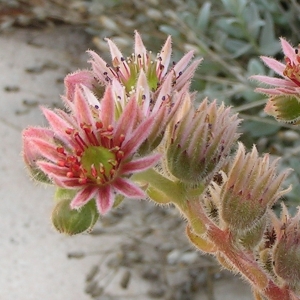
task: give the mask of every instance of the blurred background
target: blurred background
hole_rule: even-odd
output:
[[[267,117],[263,111],[266,100],[264,96],[253,92],[258,83],[249,80],[249,76],[256,74],[274,75],[259,59],[259,55],[272,56],[280,60],[283,58],[278,37],[284,37],[296,48],[300,40],[300,2],[295,0],[215,0],[211,1],[191,0],[143,0],[124,1],[114,0],[70,0],[0,0],[0,35],[7,36],[20,29],[25,29],[28,35],[32,32],[41,32],[41,37],[49,29],[57,31],[48,44],[55,48],[55,40],[64,39],[64,47],[68,48],[71,65],[64,68],[65,74],[81,67],[87,68],[83,54],[86,49],[93,48],[105,59],[109,60],[108,48],[104,40],[105,36],[112,38],[125,56],[130,56],[133,46],[133,32],[136,28],[142,36],[146,48],[155,53],[159,51],[168,34],[173,36],[173,60],[177,61],[188,50],[195,49],[195,56],[205,58],[193,80],[192,89],[197,92],[197,102],[206,97],[224,102],[240,114],[244,121],[240,129],[243,133],[241,139],[249,149],[256,144],[260,152],[270,152],[274,157],[281,156],[280,168],[292,167],[294,171],[286,181],[286,185],[293,184],[293,190],[283,199],[293,213],[299,204],[300,152],[299,127],[277,123],[273,118]],[[181,218],[171,209],[154,208],[146,203],[139,203],[141,219],[148,220],[142,227],[144,231],[135,239],[117,244],[122,254],[119,266],[132,266],[144,260],[139,255],[147,250],[139,248],[141,240],[159,241],[174,232],[174,237],[179,235],[177,228],[181,230],[183,238],[169,243],[170,249],[159,249],[160,242],[154,243],[153,251],[164,251],[164,260],[158,255],[152,257],[159,266],[169,265],[178,266],[180,276],[185,272],[185,278],[182,282],[161,277],[161,267],[144,271],[139,273],[143,280],[156,282],[146,297],[165,299],[193,299],[201,287],[205,286],[207,299],[217,299],[218,295],[214,290],[212,282],[225,275],[210,260],[205,262],[197,269],[193,269],[193,255],[184,237]],[[98,234],[112,235],[112,231],[121,234],[124,224],[122,220],[130,217],[130,205],[100,221]],[[120,295],[115,298],[102,298],[115,296],[102,290],[94,297],[88,286],[101,273],[94,265],[86,284],[88,296],[101,299],[127,299]],[[166,222],[165,229],[153,226],[153,209],[159,220]],[[167,293],[169,281],[178,283],[173,294]],[[126,289],[130,281],[130,273],[124,271],[124,285]],[[186,261],[182,260],[182,255],[187,253],[192,256]],[[204,274],[201,280],[194,274],[199,274],[200,270]],[[52,105],[59,106],[59,95]],[[134,257],[128,258],[128,252],[135,253]],[[63,92],[61,77],[59,91]],[[155,290],[158,281],[163,285]],[[46,68],[50,69],[54,66],[48,64]],[[81,253],[80,258],[86,255]]]

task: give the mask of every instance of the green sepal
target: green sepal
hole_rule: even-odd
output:
[[[42,171],[38,168],[30,168],[29,166],[29,171],[33,179],[42,183],[51,184],[53,184],[50,178]]]
[[[158,189],[154,188],[153,186],[149,186],[146,191],[148,196],[155,202],[159,204],[166,204],[171,203],[171,199],[163,192]]]
[[[70,206],[72,199],[68,198],[69,199],[63,198],[69,194],[66,190],[60,189],[56,194],[58,195],[57,199],[60,198],[53,209],[51,219],[53,224],[57,231],[69,235],[73,235],[85,232],[90,232],[97,221],[99,217],[99,214],[94,200],[89,201],[88,203],[79,209],[71,209]]]
[[[271,98],[272,105],[274,108],[274,116],[280,121],[287,123],[299,124],[300,118],[300,98],[296,97],[297,96],[283,95],[279,95]]]

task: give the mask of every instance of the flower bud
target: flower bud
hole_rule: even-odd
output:
[[[220,191],[220,215],[225,226],[230,228],[233,232],[245,232],[251,230],[262,218],[265,214],[268,207],[272,206],[278,198],[291,189],[282,190],[281,185],[288,173],[287,171],[277,175],[276,170],[277,159],[271,163],[267,154],[262,157],[258,157],[258,153],[254,145],[252,152],[246,154],[244,146],[240,143],[238,149],[227,178]]]
[[[286,208],[284,206],[280,224],[281,226],[276,225],[277,242],[274,247],[273,256],[274,266],[274,270],[277,275],[284,280],[287,285],[297,293],[300,293],[300,209],[298,209],[298,213],[292,218],[290,218]]]
[[[265,108],[265,112],[270,115],[274,117],[279,121],[281,121],[287,123],[299,124],[300,120],[300,98],[294,95],[282,94],[281,95],[277,95],[272,97],[269,99]]]
[[[238,137],[236,131],[240,121],[236,115],[231,115],[229,108],[225,108],[224,105],[218,106],[216,101],[210,103],[205,99],[196,111],[192,106],[189,110],[171,129],[171,136],[167,151],[167,166],[170,173],[185,183],[193,184],[197,184],[202,181],[207,181],[211,180],[215,173],[220,170],[234,143]]]
[[[64,233],[68,235],[73,235],[81,233],[87,231],[91,231],[93,227],[98,219],[99,215],[95,202],[96,201],[90,201],[78,210],[70,208],[70,204],[74,194],[73,191],[67,190],[59,189],[56,195],[60,200],[56,204],[52,212],[52,222],[54,226],[60,233]]]
[[[239,235],[238,236],[239,243],[243,245],[246,249],[250,249],[250,250],[257,246],[262,240],[264,235],[264,231],[266,226],[266,218],[265,216],[259,220],[257,224],[248,231]]]

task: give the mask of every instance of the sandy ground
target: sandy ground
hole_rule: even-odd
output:
[[[53,189],[49,187],[37,186],[30,180],[23,165],[21,154],[21,130],[29,125],[41,125],[45,123],[39,109],[40,104],[51,107],[61,105],[59,96],[64,91],[62,80],[65,74],[76,69],[88,58],[84,52],[89,46],[85,35],[73,28],[60,27],[41,31],[16,29],[0,34],[0,134],[1,138],[0,147],[0,279],[0,300],[85,300],[92,299],[86,291],[89,286],[86,282],[86,277],[93,266],[99,266],[105,257],[117,250],[120,244],[128,241],[128,235],[110,233],[97,236],[84,235],[73,237],[66,237],[55,232],[50,223],[50,214],[52,206]],[[135,299],[146,300],[151,299],[149,290],[156,288],[157,283],[150,284],[132,272],[131,282],[124,288],[120,282],[124,280],[128,267],[121,266],[106,277],[100,271],[96,278],[102,278],[108,296],[94,294],[94,299]],[[237,278],[222,276],[214,284],[215,300],[238,299],[245,300],[252,299],[250,288]],[[119,228],[134,226],[139,227],[138,222],[128,211]],[[204,287],[195,299],[201,300],[209,299]],[[167,299],[165,295],[156,299]],[[75,258],[71,259],[72,254]]]

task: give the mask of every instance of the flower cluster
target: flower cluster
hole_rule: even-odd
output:
[[[161,51],[154,60],[146,49],[139,34],[136,31],[134,55],[125,59],[117,47],[111,40],[107,39],[112,58],[112,65],[108,64],[94,52],[90,50],[92,70],[81,70],[66,76],[65,80],[66,92],[63,99],[67,112],[59,109],[52,110],[41,108],[49,124],[49,128],[42,128],[30,127],[23,131],[23,145],[24,160],[34,178],[39,181],[55,184],[60,189],[67,190],[71,209],[78,209],[86,205],[90,201],[95,201],[98,213],[105,214],[113,207],[117,195],[132,198],[146,198],[145,190],[131,179],[132,175],[151,168],[159,161],[161,154],[153,152],[162,140],[167,126],[185,101],[191,78],[196,68],[200,64],[200,59],[190,62],[193,55],[192,51],[188,52],[178,63],[169,67],[171,58],[171,36],[167,39]],[[100,93],[100,87],[104,88],[104,93]]]
[[[260,157],[255,147],[248,153],[240,142],[234,157],[231,153],[239,136],[237,130],[241,120],[222,104],[218,105],[216,100],[210,103],[205,99],[195,109],[193,102],[195,95],[189,91],[191,79],[201,59],[192,60],[193,52],[189,52],[176,64],[171,64],[171,36],[167,39],[159,54],[154,58],[146,49],[139,34],[135,32],[134,54],[125,59],[113,41],[106,39],[113,59],[110,65],[93,51],[89,51],[91,70],[81,70],[68,75],[65,80],[66,91],[63,97],[66,110],[42,108],[43,113],[49,124],[49,128],[29,127],[23,131],[23,158],[34,179],[46,183],[54,184],[57,188],[55,196],[56,203],[52,213],[52,223],[59,232],[71,235],[91,230],[101,214],[105,214],[125,198],[149,198],[160,204],[173,203],[187,219],[187,234],[190,240],[198,249],[215,255],[223,266],[230,270],[239,271],[252,284],[256,299],[296,299],[300,292],[300,240],[299,229],[300,211],[294,218],[290,218],[285,207],[280,221],[271,211],[271,207],[279,198],[290,190],[281,186],[290,171],[277,172],[277,160],[272,162],[267,154]],[[297,123],[300,119],[300,48],[295,50],[287,41],[281,38],[286,64],[281,63],[272,58],[262,57],[263,61],[283,78],[255,75],[254,79],[273,86],[269,89],[263,88],[256,89],[270,96],[266,111],[282,121]]]

